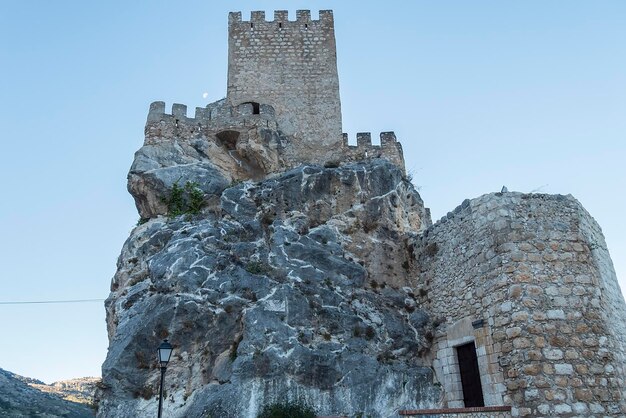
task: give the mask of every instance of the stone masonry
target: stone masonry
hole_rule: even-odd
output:
[[[481,407],[459,408],[444,408],[420,410],[403,410],[399,411],[399,416],[409,416],[425,418],[511,418],[511,407],[499,406],[501,407]]]
[[[424,233],[414,244],[419,273],[415,282],[423,287],[420,293],[438,323],[433,352],[433,367],[444,388],[447,407],[463,407],[463,401],[455,346],[471,341],[475,343],[486,405],[513,405],[512,416],[552,417],[557,416],[623,416],[626,412],[624,353],[626,309],[600,227],[572,196],[511,193],[494,193],[466,202]]]
[[[341,113],[333,15],[331,10],[319,11],[319,20],[312,20],[308,10],[299,10],[295,21],[288,20],[288,11],[275,11],[273,21],[266,21],[264,12],[252,12],[250,21],[242,21],[240,13],[231,13],[229,17],[229,47],[227,99],[232,106],[247,102],[269,103],[276,109],[277,119],[283,131],[294,138],[294,152],[300,154],[305,153],[311,161],[322,161],[332,159],[332,154],[341,147]]]

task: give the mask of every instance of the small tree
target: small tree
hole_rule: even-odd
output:
[[[162,201],[167,205],[169,217],[175,217],[185,214],[190,215],[194,215],[199,213],[204,205],[204,193],[199,187],[198,183],[189,181],[188,180],[182,188],[177,181],[173,183],[170,195],[166,198],[162,198]]]

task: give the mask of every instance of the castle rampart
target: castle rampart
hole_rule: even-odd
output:
[[[345,132],[342,136],[342,141],[343,147],[342,152],[344,160],[352,161],[356,161],[374,158],[383,158],[393,163],[404,170],[405,165],[402,148],[401,144],[397,140],[394,132],[380,132],[380,145],[372,145],[371,133],[367,132],[361,133],[357,133],[356,138],[357,146],[349,145],[349,137]]]
[[[193,118],[187,116],[188,110],[186,105],[176,103],[172,104],[171,113],[166,113],[166,107],[165,102],[159,101],[151,103],[147,123],[157,121],[169,116],[192,123],[194,122],[204,124],[211,122],[227,124],[233,119],[247,117],[258,119],[275,119],[275,113],[271,105],[252,103],[243,103],[238,106],[221,106],[195,107],[195,114]]]
[[[267,104],[245,103],[235,106],[229,106],[222,102],[218,102],[207,107],[196,107],[194,117],[187,117],[187,105],[173,103],[171,113],[165,113],[165,103],[161,101],[151,103],[145,130],[146,136],[146,144],[172,139],[187,140],[202,136],[211,137],[221,131],[231,129],[243,129],[253,127],[268,128],[274,130],[278,129],[273,107]]]
[[[277,131],[281,130],[276,118],[276,113],[273,107],[265,103],[247,102],[234,106],[230,106],[224,101],[219,101],[211,104],[206,107],[196,107],[194,117],[187,116],[188,110],[186,105],[176,103],[172,104],[170,113],[166,113],[166,104],[161,101],[151,103],[145,130],[146,136],[146,144],[156,143],[165,140],[192,140],[200,137],[213,138],[220,132],[227,130],[242,130],[254,127],[259,128],[266,128]],[[359,161],[376,158],[383,158],[395,164],[404,170],[405,165],[401,143],[396,140],[395,132],[381,132],[380,137],[380,145],[372,144],[371,133],[357,133],[356,141],[358,145],[348,145],[348,134],[343,133],[341,146],[333,150],[333,157],[328,161],[341,162]],[[301,157],[292,149],[290,154],[285,155],[285,163],[291,166],[310,161]],[[290,155],[294,155],[293,161],[288,160]],[[294,143],[290,141],[289,145],[293,147]]]
[[[626,413],[624,347],[626,308],[598,225],[572,196],[511,193],[495,193],[465,202],[425,232],[417,243],[414,251],[420,272],[415,284],[422,287],[423,302],[440,325],[435,340],[433,365],[445,390],[447,407],[464,406],[456,348],[467,343],[475,343],[485,405],[512,405],[512,416],[616,416]]]

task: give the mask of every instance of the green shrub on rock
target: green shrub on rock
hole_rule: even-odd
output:
[[[316,418],[316,411],[311,407],[303,403],[289,401],[287,402],[270,404],[265,406],[257,418]]]
[[[204,193],[196,182],[187,181],[183,187],[179,186],[178,181],[173,183],[170,195],[166,198],[162,198],[162,201],[167,204],[168,212],[168,216],[171,218],[185,214],[188,215],[195,215],[199,213],[204,205]]]

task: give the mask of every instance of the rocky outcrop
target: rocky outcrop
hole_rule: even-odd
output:
[[[285,148],[291,139],[284,136],[275,122],[271,106],[261,105],[261,114],[253,115],[250,103],[231,108],[223,99],[198,110],[197,118],[188,118],[179,105],[175,105],[173,114],[164,114],[164,102],[156,102],[152,104],[145,129],[145,141],[143,147],[138,150],[129,173],[128,189],[134,198],[141,217],[145,219],[169,213],[164,195],[175,184],[184,184],[193,180],[207,196],[219,195],[227,186],[245,180],[261,180],[271,173],[282,172],[288,166],[285,162]]]
[[[106,305],[110,348],[104,365],[99,417],[147,416],[156,410],[159,373],[154,351],[164,337],[174,344],[175,354],[167,370],[165,410],[170,417],[254,417],[263,405],[278,400],[300,398],[318,406],[319,412],[392,416],[399,408],[436,406],[441,393],[424,358],[433,338],[431,318],[420,308],[408,277],[410,256],[408,238],[430,225],[429,215],[419,195],[397,167],[381,159],[331,168],[304,165],[260,182],[244,182],[225,189],[199,214],[171,218],[155,217],[134,229],[124,246]]]
[[[90,406],[64,399],[68,387],[61,382],[49,386],[38,380],[23,377],[0,369],[0,416],[10,418],[30,417],[53,418],[61,417],[68,418],[85,418],[95,416],[94,411]],[[90,401],[83,385],[70,384],[74,395],[79,393]],[[91,397],[93,397],[93,386],[91,386]],[[83,381],[86,379],[76,379],[76,381]],[[57,387],[63,388],[57,391]]]

